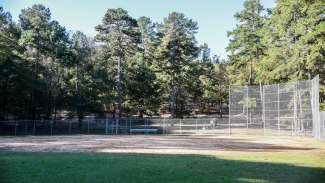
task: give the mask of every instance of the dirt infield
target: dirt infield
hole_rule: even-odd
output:
[[[325,142],[320,142],[311,138],[293,137],[280,137],[258,136],[164,136],[148,135],[116,136],[94,135],[77,135],[73,136],[32,136],[10,137],[0,137],[0,151],[36,152],[115,152],[150,153],[175,153],[206,154],[218,152],[233,151],[275,152],[296,151],[320,151],[325,152]]]

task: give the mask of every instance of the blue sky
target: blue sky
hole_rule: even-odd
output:
[[[78,0],[0,0],[0,5],[4,7],[5,10],[10,12],[14,20],[17,20],[21,9],[28,7],[36,3],[40,3],[50,8],[52,14],[52,18],[59,21],[61,25],[72,31],[79,30],[90,36],[92,36],[96,34],[94,27],[100,23],[103,16],[108,8],[116,8],[120,7],[126,9],[132,17],[137,18],[141,16],[149,16],[153,21],[160,22],[172,11],[182,12],[187,16],[198,22],[199,30],[197,37],[200,44],[207,42],[211,50],[212,54],[217,54],[224,58],[228,57],[225,48],[228,43],[227,32],[235,27],[236,23],[235,19],[233,17],[234,14],[242,9],[244,0]],[[261,0],[262,5],[267,8],[271,8],[275,5],[274,0]]]

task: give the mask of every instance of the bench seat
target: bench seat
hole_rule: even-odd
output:
[[[130,133],[151,133],[149,132],[157,133],[158,131],[158,129],[130,129]]]

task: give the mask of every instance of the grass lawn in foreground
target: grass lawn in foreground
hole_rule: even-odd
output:
[[[97,153],[44,153],[46,152],[32,153],[0,152],[0,183],[19,182],[66,183],[74,182],[78,183],[87,182],[120,182],[118,183],[146,182],[150,183],[157,182],[173,182],[177,183],[186,182],[241,182],[245,183],[252,182],[274,182],[297,183],[301,182],[320,183],[325,183],[325,158],[324,153],[314,153],[310,154],[302,152],[241,152],[229,152],[216,155],[190,155],[144,154],[119,154]]]

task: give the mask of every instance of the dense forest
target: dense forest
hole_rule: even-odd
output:
[[[205,44],[200,45],[195,38],[199,28],[197,22],[181,13],[172,12],[164,18],[163,22],[154,22],[146,16],[135,18],[129,15],[127,11],[120,8],[107,10],[102,19],[95,28],[97,35],[90,37],[79,31],[73,32],[68,30],[57,21],[52,19],[50,10],[45,6],[38,4],[22,9],[17,23],[13,21],[11,16],[4,7],[0,7],[0,120],[13,118],[22,119],[54,119],[64,115],[78,118],[82,120],[85,115],[92,114],[102,116],[118,117],[136,115],[140,117],[167,114],[176,117],[197,114],[222,114],[222,107],[226,108],[229,85],[243,85],[266,84],[310,79],[319,74],[321,82],[321,103],[325,98],[325,4],[323,0],[277,0],[274,9],[264,9],[258,0],[245,0],[243,10],[234,15],[237,21],[236,27],[228,32],[229,42],[227,49],[229,54],[227,59],[222,60],[216,55],[211,55],[209,46]]]

